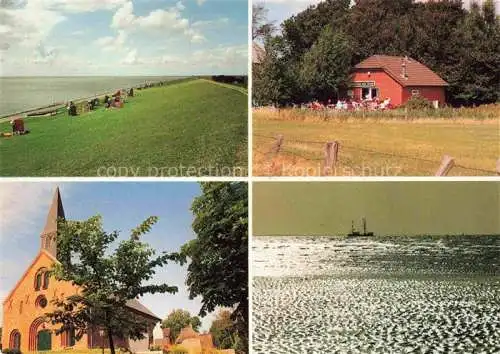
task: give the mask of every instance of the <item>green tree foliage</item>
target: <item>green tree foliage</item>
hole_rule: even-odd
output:
[[[182,254],[190,259],[186,284],[188,285],[191,299],[201,295],[202,300],[201,317],[219,307],[233,308],[232,317],[236,324],[235,328],[246,349],[248,345],[248,199],[248,188],[246,183],[233,182],[229,183],[215,182],[201,183],[202,194],[193,201],[192,208],[195,218],[193,224],[193,229],[197,237],[182,247]]]
[[[170,333],[171,339],[175,341],[182,329],[191,325],[194,330],[198,330],[201,325],[200,317],[196,316],[192,316],[188,311],[180,309],[176,309],[169,314],[166,319],[163,320],[161,327],[170,329]]]
[[[291,101],[294,97],[294,90],[297,91],[298,89],[294,71],[290,64],[283,55],[284,50],[282,38],[280,37],[266,39],[265,51],[266,53],[262,63],[253,66],[253,98],[258,104],[267,105],[273,104],[279,106]]]
[[[215,344],[218,349],[234,349],[238,353],[245,353],[245,348],[241,345],[243,344],[239,337],[235,322],[232,318],[231,311],[222,309],[218,312],[216,319],[212,323],[210,330]]]
[[[304,56],[300,74],[300,78],[304,88],[304,92],[308,92],[310,100],[316,98],[320,100],[325,101],[332,97],[337,98],[338,94],[341,89],[346,89],[349,82],[352,54],[352,50],[349,39],[343,32],[336,32],[328,25],[322,32],[315,44],[312,47]]]
[[[147,324],[143,318],[132,313],[126,306],[126,302],[148,293],[177,293],[177,287],[164,284],[151,285],[149,281],[153,278],[156,268],[164,266],[170,261],[179,261],[179,255],[164,253],[158,255],[148,244],[141,241],[141,236],[149,231],[157,221],[157,217],[150,217],[132,231],[129,239],[119,242],[115,249],[110,249],[120,234],[116,231],[107,234],[103,229],[101,216],[96,216],[84,221],[78,222],[60,220],[58,230],[58,262],[51,271],[57,280],[70,282],[80,288],[79,293],[66,298],[53,300],[57,310],[46,315],[53,323],[62,325],[56,334],[71,329],[75,329],[77,338],[81,338],[90,326],[104,329],[109,341],[111,353],[115,352],[113,338],[122,338],[143,339],[147,329]]]
[[[306,53],[318,39],[325,27],[329,26],[336,31],[343,31],[347,21],[347,17],[349,13],[350,0],[326,0],[310,7],[304,11],[284,21],[282,27],[283,37],[290,47],[290,53],[297,59]]]
[[[484,3],[482,9],[478,4],[474,3],[462,22],[462,24],[457,30],[459,38],[459,44],[457,47],[459,51],[459,59],[455,68],[455,79],[453,82],[452,92],[455,99],[466,104],[469,103],[474,103],[478,104],[498,101],[500,89],[500,24],[495,15],[495,8],[492,0],[489,0]]]
[[[302,65],[314,58],[313,62],[329,62],[327,56],[337,53],[336,44],[331,43],[331,48],[326,48],[326,40],[321,51],[316,48],[328,25],[334,33],[344,33],[349,39],[351,51],[345,51],[345,62],[350,58],[350,68],[373,54],[410,56],[431,68],[450,84],[447,90],[449,103],[464,105],[498,102],[500,93],[500,20],[495,14],[494,0],[486,0],[482,6],[473,3],[470,10],[464,10],[461,0],[448,0],[421,2],[410,0],[356,0],[352,7],[349,0],[326,0],[284,21],[281,27],[281,33],[273,37],[280,43],[280,49],[274,57],[279,59],[277,68],[275,60],[269,60],[273,65],[261,65],[258,73],[266,85],[258,83],[253,90],[258,103],[265,104],[278,98],[281,103],[299,103],[314,98],[322,99],[316,85],[304,84],[304,80],[315,81],[315,77],[307,77],[308,69]],[[321,84],[327,88],[331,85]]]
[[[358,0],[352,8],[348,17],[346,27],[353,40],[353,44],[355,49],[354,64],[374,54],[399,55],[408,55],[407,49],[413,38],[412,17],[411,9],[412,9],[413,0]]]

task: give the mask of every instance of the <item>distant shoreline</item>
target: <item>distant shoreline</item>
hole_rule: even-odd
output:
[[[67,102],[72,101],[76,103],[82,102],[86,100],[105,96],[113,93],[120,89],[123,89],[123,87],[119,88],[115,88],[105,92],[84,97],[74,98],[64,102],[57,102],[46,105],[39,107],[29,108],[25,110],[11,113],[4,114],[0,114],[0,123],[10,119],[17,116],[27,114],[32,114],[39,111],[42,113],[38,116],[33,117],[41,117],[50,114],[50,112],[43,114],[44,111],[51,110],[56,111],[62,107],[66,106]],[[152,76],[155,78],[173,78],[175,79],[166,82],[173,83],[183,80],[190,79],[194,79],[195,77],[164,76],[163,76]],[[9,78],[67,78],[72,76],[63,77],[53,76],[45,76],[27,77],[6,77]],[[128,86],[127,85],[127,89],[133,88],[135,89],[142,88],[146,86],[146,82],[142,82],[144,83]],[[145,78],[144,76],[121,76],[124,77],[138,77]],[[100,76],[103,77],[119,77],[117,76]],[[95,76],[84,76],[87,78],[92,78]],[[156,83],[161,82],[161,80],[151,82]],[[5,77],[0,77],[1,78],[7,78]]]
[[[132,88],[137,89],[146,87],[148,83],[156,84],[160,82],[169,83],[173,83],[185,80],[190,80],[207,78],[212,76],[195,75],[189,76],[166,75],[162,76],[154,75],[141,75],[121,76],[117,75],[113,76],[82,76],[79,75],[75,76],[0,76],[0,79],[52,79],[66,79],[70,78],[75,79],[112,78],[140,78],[145,80],[138,84],[129,85],[113,88],[104,92],[83,97],[77,97],[63,101],[54,102],[40,106],[27,108],[20,111],[5,113],[0,113],[0,123],[19,115],[32,114],[41,111],[40,117],[46,115],[63,107],[70,101],[74,101],[76,103],[95,98],[102,97],[109,95],[124,87],[128,89]],[[248,77],[248,75],[216,75],[214,76],[241,77]],[[50,112],[44,114],[45,110]],[[169,80],[163,81],[163,79],[171,79]]]

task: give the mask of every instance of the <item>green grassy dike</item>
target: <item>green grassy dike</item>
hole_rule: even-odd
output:
[[[178,175],[188,176],[241,174],[247,167],[247,95],[243,92],[203,80],[192,80],[165,86],[135,91],[135,97],[129,98],[123,109],[105,109],[101,106],[97,110],[72,117],[62,114],[50,117],[27,118],[24,125],[32,132],[27,135],[0,139],[0,176],[101,176],[118,177],[150,176],[154,177]],[[7,132],[11,130],[9,122],[2,122],[0,126],[0,131]]]

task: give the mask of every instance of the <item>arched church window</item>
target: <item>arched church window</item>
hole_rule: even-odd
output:
[[[34,287],[36,291],[37,291],[43,288],[43,289],[47,289],[49,281],[49,274],[46,268],[42,268],[37,271],[37,272],[35,276],[35,283]]]
[[[46,289],[48,288],[49,282],[49,271],[48,273],[47,271],[43,273],[43,288]]]
[[[42,273],[38,273],[36,276],[35,290],[40,290],[42,282]]]
[[[9,348],[12,349],[20,349],[21,340],[21,336],[20,332],[16,329],[11,332],[9,340]]]

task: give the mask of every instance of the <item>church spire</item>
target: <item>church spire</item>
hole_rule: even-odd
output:
[[[65,217],[60,192],[58,187],[57,187],[53,197],[52,203],[50,207],[44,229],[41,235],[41,249],[45,250],[55,257],[57,257],[57,244],[56,240],[57,234],[57,223],[60,218],[64,219]]]

